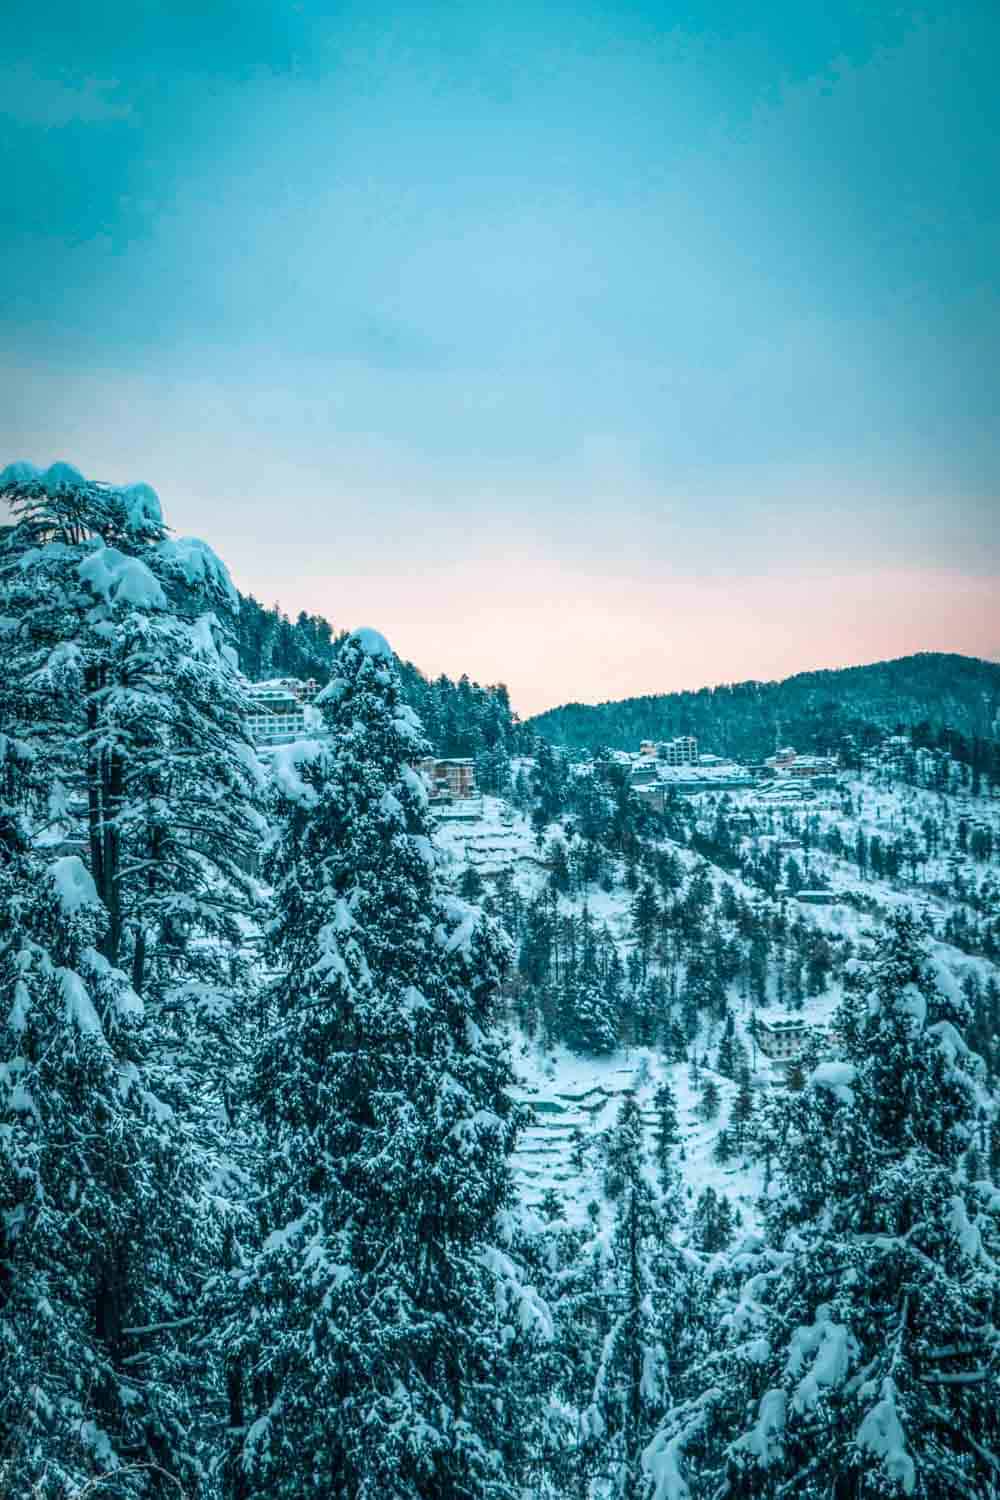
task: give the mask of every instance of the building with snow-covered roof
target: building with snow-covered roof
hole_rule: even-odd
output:
[[[812,755],[803,755],[798,757],[788,766],[786,774],[795,778],[812,778],[824,776],[833,776],[837,770],[836,761],[828,757]]]
[[[273,679],[265,682],[246,683],[245,690],[251,704],[247,717],[248,730],[254,743],[259,746],[269,746],[292,742],[306,733],[306,717],[305,708],[291,688],[289,679]]]
[[[659,783],[666,789],[671,789],[682,795],[693,795],[703,792],[719,792],[746,789],[752,785],[752,776],[744,768],[732,762],[720,762],[708,765],[688,764],[662,766],[659,772]]]
[[[692,765],[698,763],[698,740],[692,736],[679,736],[667,741],[642,740],[640,744],[640,755],[645,759],[658,760],[669,766]]]
[[[780,776],[802,779],[809,779],[820,776],[833,776],[837,770],[837,762],[830,757],[807,754],[799,754],[793,747],[787,746],[780,749],[765,761],[765,765]]]
[[[808,1033],[806,1022],[801,1015],[790,1015],[786,1013],[762,1012],[755,1016],[755,1038],[762,1053],[775,1062],[792,1062],[801,1055]]]
[[[669,766],[695,765],[698,761],[698,741],[693,735],[676,737],[657,746],[657,757]]]

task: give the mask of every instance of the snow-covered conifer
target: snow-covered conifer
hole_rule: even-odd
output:
[[[193,1288],[177,1268],[204,1263],[208,1233],[199,1193],[203,1172],[199,1148],[171,1103],[171,1080],[158,1064],[153,1030],[125,974],[109,964],[99,947],[109,921],[88,870],[74,854],[46,863],[13,835],[13,819],[0,838],[0,992],[4,1003],[0,1054],[0,1492],[57,1500],[102,1480],[121,1499],[197,1486],[204,1474],[203,1379],[192,1371],[183,1346],[194,1308]]]
[[[8,820],[27,858],[15,883],[28,881],[44,850],[77,858],[94,894],[91,941],[84,945],[84,988],[110,976],[144,1006],[143,1065],[157,1077],[158,1127],[172,1139],[177,1171],[160,1173],[153,1212],[143,1170],[116,1168],[117,1210],[106,1215],[97,1264],[109,1263],[135,1304],[145,1276],[150,1312],[129,1314],[136,1327],[160,1321],[159,1288],[170,1286],[174,1325],[198,1333],[194,1304],[216,1258],[233,1187],[224,1103],[238,1069],[244,1019],[241,947],[256,887],[249,873],[262,823],[255,806],[260,770],[248,739],[230,643],[238,598],[221,563],[202,542],[168,537],[156,496],[146,485],[117,488],[89,481],[65,464],[40,472],[20,463],[0,474],[0,490],[16,518],[0,549],[0,612],[7,669],[0,678]],[[201,1353],[172,1363],[191,1429],[217,1396],[209,1360]],[[153,1346],[111,1352],[136,1362],[133,1385],[176,1340],[169,1329]],[[116,1144],[113,1116],[84,1165],[98,1179],[115,1165],[101,1155]],[[74,1108],[75,1077],[51,1075],[51,1118]],[[178,1226],[158,1244],[155,1275],[144,1269],[145,1223]],[[193,1212],[201,1217],[197,1236],[183,1230]],[[56,929],[52,944],[70,940]]]
[[[616,1210],[602,1292],[608,1311],[590,1399],[581,1422],[586,1437],[600,1440],[601,1468],[613,1475],[612,1493],[631,1499],[642,1492],[640,1457],[667,1403],[670,1365],[668,1350],[680,1300],[679,1255],[669,1244],[667,1233],[676,1212],[675,1195],[659,1200],[647,1178],[642,1118],[636,1096],[630,1092],[623,1098],[608,1151],[617,1180]]]
[[[738,1283],[724,1320],[725,1337],[704,1364],[702,1394],[674,1412],[647,1455],[651,1477],[680,1471],[684,1451],[690,1480],[709,1494],[722,1485],[741,1495],[848,1496],[855,1500],[894,1495],[960,1500],[995,1492],[1000,1474],[1000,1379],[994,1323],[1000,1279],[997,1196],[989,1183],[971,1183],[960,1167],[973,1130],[982,1067],[961,1036],[962,996],[954,985],[943,991],[932,972],[911,916],[895,915],[859,980],[840,1034],[848,1036],[847,1057],[815,1066],[802,1093],[790,1097],[767,1209],[768,1242],[748,1242],[733,1263]]]
[[[333,680],[318,699],[328,736],[277,752],[274,772],[280,794],[279,835],[269,862],[276,896],[270,951],[279,973],[253,1083],[267,1137],[263,1181],[267,1236],[231,1329],[231,1356],[248,1374],[245,1398],[253,1413],[240,1459],[251,1493],[277,1497],[507,1497],[517,1492],[524,1456],[515,1357],[544,1313],[495,1235],[513,1193],[508,1158],[519,1123],[505,1054],[492,1033],[506,944],[498,928],[442,884],[420,776],[410,766],[424,751],[419,723],[402,702],[392,652],[376,632],[358,631],[342,644]]]

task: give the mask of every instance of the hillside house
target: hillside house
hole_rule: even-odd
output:
[[[475,763],[472,758],[441,758],[427,757],[418,762],[416,769],[423,776],[431,801],[463,801],[476,797]]]
[[[801,1055],[809,1030],[803,1018],[782,1013],[758,1013],[755,1023],[757,1043],[762,1053],[774,1062],[789,1063],[796,1060]]]
[[[698,740],[693,736],[678,736],[671,740],[660,742],[645,740],[640,743],[640,754],[643,758],[656,759],[670,766],[693,765],[698,763]]]
[[[288,685],[286,680],[273,680],[265,682],[246,684],[246,693],[252,704],[247,715],[248,730],[255,744],[262,747],[288,743],[304,735],[306,731],[305,707]]]

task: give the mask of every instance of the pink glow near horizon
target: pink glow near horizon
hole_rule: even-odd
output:
[[[932,649],[996,658],[1000,651],[1000,591],[997,579],[946,572],[889,570],[850,574],[801,573],[737,578],[644,577],[630,580],[571,571],[547,561],[503,559],[397,572],[308,577],[276,590],[274,577],[262,586],[254,579],[236,579],[268,600],[277,593],[290,615],[302,609],[327,615],[337,628],[368,624],[384,632],[398,653],[429,674],[467,675],[482,682],[506,681],[514,708],[524,717],[567,701],[594,702],[752,678],[780,678],[803,670],[854,665]]]

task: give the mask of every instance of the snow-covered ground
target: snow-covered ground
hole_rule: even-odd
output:
[[[635,1090],[653,1147],[654,1096],[661,1079],[669,1080],[676,1102],[682,1140],[674,1155],[691,1202],[707,1185],[729,1197],[749,1229],[762,1184],[760,1167],[739,1156],[722,1165],[713,1158],[716,1141],[729,1116],[737,1085],[706,1067],[721,1095],[718,1115],[707,1123],[698,1112],[702,1088],[692,1086],[688,1064],[667,1063],[655,1048],[621,1049],[609,1057],[580,1057],[560,1044],[544,1050],[513,1025],[509,1041],[518,1078],[517,1097],[530,1107],[533,1119],[523,1135],[514,1162],[526,1207],[538,1206],[548,1189],[555,1189],[571,1222],[584,1223],[593,1212],[604,1218],[608,1211],[601,1188],[600,1138],[613,1122],[623,1093]],[[1000,842],[1000,807],[995,803],[902,786],[885,787],[866,772],[817,793],[814,800],[781,808],[754,791],[728,793],[731,812],[752,814],[757,827],[743,834],[744,850],[763,849],[775,841],[809,871],[810,883],[829,884],[840,900],[828,906],[787,901],[789,912],[834,939],[848,939],[855,947],[878,929],[883,915],[897,905],[913,905],[939,925],[952,904],[926,890],[927,882],[948,876],[958,818],[994,821]],[[526,817],[500,799],[485,797],[478,820],[441,820],[435,838],[457,877],[470,864],[487,880],[509,868],[520,896],[530,900],[547,882],[542,849],[563,830],[553,823],[539,843]],[[867,839],[897,840],[909,829],[923,840],[923,823],[929,817],[941,827],[949,846],[921,868],[918,883],[904,870],[896,880],[861,876],[851,854],[859,826]],[[605,925],[626,958],[630,934],[630,893],[620,884],[610,893],[594,885],[585,893],[559,897],[560,912],[580,914],[585,904],[598,925]],[[943,987],[957,986],[972,971],[982,980],[997,969],[986,959],[969,955],[940,940],[930,941],[930,955]],[[755,1089],[784,1086],[784,1074],[757,1051],[748,1031],[749,1005],[733,988],[730,996],[737,1033],[753,1063]],[[686,876],[699,867],[707,871],[717,893],[724,883],[752,904],[767,900],[759,889],[682,845],[669,845]],[[801,1016],[808,1027],[825,1032],[842,995],[836,979],[823,994],[806,998]],[[714,1061],[718,1027],[698,1037],[698,1055]],[[846,848],[843,858],[823,848],[825,836],[836,825]],[[697,815],[712,819],[717,798],[698,799]],[[996,863],[978,870],[979,880],[996,873]],[[972,861],[963,857],[963,873],[976,872]],[[806,820],[811,849],[801,848]]]
[[[567,1221],[582,1224],[589,1220],[588,1206],[596,1202],[602,1217],[607,1211],[600,1184],[602,1161],[599,1138],[614,1122],[623,1094],[634,1090],[647,1131],[647,1143],[652,1156],[656,1118],[653,1099],[659,1085],[665,1078],[674,1091],[681,1141],[674,1154],[690,1202],[708,1185],[730,1198],[748,1228],[754,1223],[754,1204],[762,1186],[761,1170],[737,1157],[722,1166],[713,1159],[713,1152],[736,1091],[736,1084],[707,1068],[701,1076],[712,1075],[719,1089],[721,1102],[718,1117],[706,1123],[697,1111],[701,1092],[692,1087],[688,1064],[669,1064],[652,1048],[634,1048],[603,1058],[580,1058],[559,1045],[544,1051],[515,1031],[511,1038],[519,1084],[515,1095],[532,1109],[533,1122],[523,1134],[514,1162],[526,1206],[537,1206],[548,1189],[554,1189],[563,1202]]]

